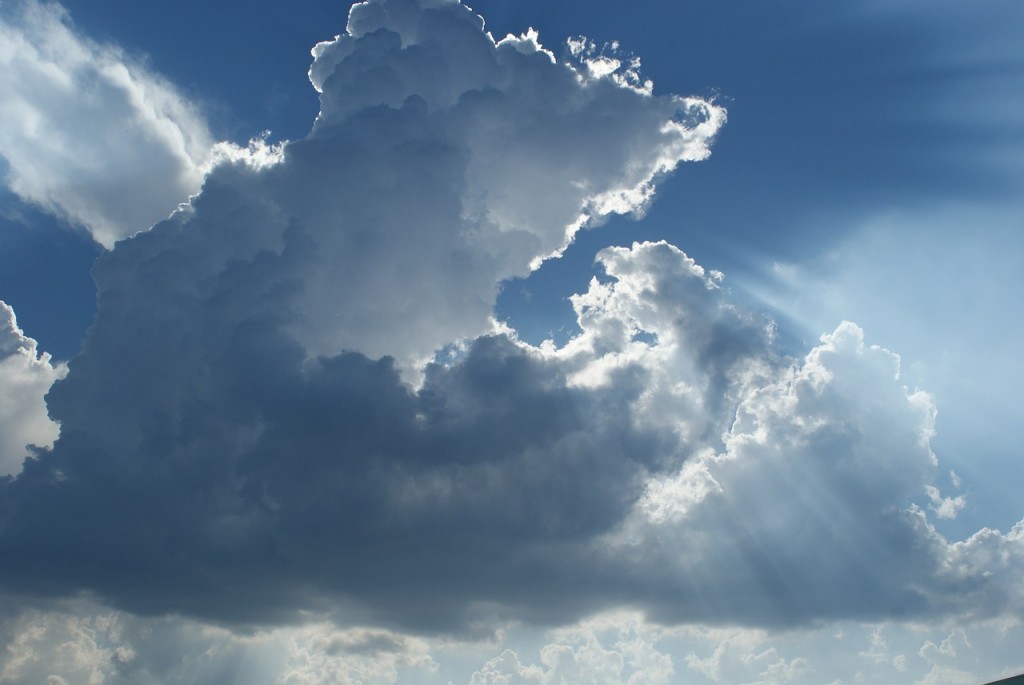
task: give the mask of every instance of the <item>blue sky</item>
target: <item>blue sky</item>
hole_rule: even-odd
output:
[[[1020,423],[1023,220],[1022,9],[1012,2],[711,3],[490,0],[473,3],[493,41],[458,3],[370,0],[350,17],[348,2],[179,3],[165,8],[108,0],[64,4],[4,3],[0,154],[7,183],[0,193],[0,298],[3,309],[0,510],[7,645],[0,682],[353,682],[865,682],[972,683],[1024,671],[1020,658],[1023,465],[1013,427]]]

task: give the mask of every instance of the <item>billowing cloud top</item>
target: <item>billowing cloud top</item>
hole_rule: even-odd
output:
[[[323,108],[308,138],[288,144],[269,164],[224,160],[187,208],[101,257],[95,269],[100,309],[81,353],[47,397],[61,437],[0,486],[0,581],[10,593],[62,596],[84,591],[137,613],[180,613],[227,622],[274,622],[320,611],[340,621],[459,631],[507,617],[558,623],[613,606],[638,606],[661,620],[788,624],[829,616],[913,616],[1020,609],[1024,532],[985,532],[951,545],[933,527],[919,502],[944,501],[933,483],[932,400],[900,386],[897,356],[865,343],[860,328],[845,322],[800,360],[776,353],[771,322],[730,302],[721,278],[664,242],[605,249],[597,257],[606,274],[573,299],[581,333],[562,348],[524,345],[510,333],[487,333],[497,286],[566,246],[576,230],[612,212],[641,212],[658,178],[682,161],[702,159],[725,114],[710,101],[655,94],[628,64],[574,42],[564,62],[554,58],[531,33],[494,42],[476,15],[456,1],[374,0],[353,6],[346,33],[315,48],[310,76]],[[456,353],[445,363],[429,360],[446,345]]]
[[[351,8],[347,32],[314,48],[310,79],[321,94],[321,111],[310,137],[289,147],[284,165],[266,178],[281,221],[293,223],[292,233],[310,238],[323,263],[303,267],[302,319],[294,324],[307,352],[322,354],[352,348],[373,356],[392,354],[402,366],[418,364],[446,343],[486,331],[498,285],[505,278],[524,275],[542,259],[565,248],[578,228],[607,214],[643,211],[658,177],[682,161],[706,158],[709,142],[724,121],[725,110],[701,99],[652,95],[624,78],[629,66],[595,77],[587,68],[587,57],[558,63],[532,33],[495,42],[483,29],[483,20],[458,2],[423,3],[396,1],[358,3]]]

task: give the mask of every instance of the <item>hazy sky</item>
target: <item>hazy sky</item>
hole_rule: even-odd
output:
[[[1024,123],[1021,119],[1024,9],[1015,2],[693,3],[677,0],[643,2],[392,0],[229,3],[17,0],[0,4],[0,502],[0,683],[451,683],[471,685],[582,683],[979,683],[1024,671],[1024,532],[1020,446],[1024,285]]]

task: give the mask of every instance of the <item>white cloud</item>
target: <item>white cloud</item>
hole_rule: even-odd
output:
[[[1005,564],[1023,553],[1018,532],[982,531],[967,541],[951,543],[938,534],[919,507],[928,501],[942,518],[964,506],[963,498],[942,498],[933,483],[938,463],[931,449],[936,411],[930,396],[901,385],[899,356],[865,342],[861,328],[845,322],[800,361],[773,356],[769,326],[727,302],[718,283],[672,246],[654,243],[605,251],[600,258],[613,282],[593,282],[587,294],[574,298],[582,333],[562,349],[548,352],[572,364],[589,386],[621,382],[623,369],[644,368],[644,391],[633,404],[634,421],[672,427],[680,439],[679,467],[651,478],[636,510],[643,522],[621,533],[622,554],[651,553],[650,568],[670,568],[675,580],[665,579],[686,609],[677,614],[664,603],[653,610],[666,621],[721,618],[734,612],[742,623],[757,615],[795,618],[804,610],[816,615],[882,616],[894,611],[933,611],[969,614],[1018,610],[1024,596]],[[951,592],[950,584],[972,588]],[[988,602],[1007,603],[1001,611]]]
[[[770,649],[760,654],[754,655],[748,655],[747,664],[757,664],[765,669],[758,673],[758,680],[748,685],[780,685],[793,682],[803,675],[814,671],[809,666],[807,660],[801,656],[788,660],[779,656],[774,649]]]
[[[685,662],[688,668],[701,674],[709,680],[715,682],[719,682],[721,677],[721,664],[722,658],[728,645],[728,641],[722,641],[717,645],[712,653],[708,657],[700,658],[695,652],[690,652],[686,657]]]
[[[380,630],[365,630],[359,629],[339,630],[329,625],[312,625],[287,632],[288,659],[276,681],[282,685],[345,685],[353,683],[390,685],[402,681],[401,673],[430,674],[437,670],[437,664],[429,652],[429,644],[424,640]]]
[[[992,207],[951,201],[936,208],[885,212],[846,228],[846,238],[824,254],[776,269],[776,285],[757,288],[773,305],[800,324],[805,334],[814,335],[844,317],[858,322],[876,340],[901,353],[906,361],[901,375],[909,387],[927,388],[939,410],[933,448],[962,478],[964,494],[944,494],[954,500],[944,512],[957,511],[958,532],[980,527],[995,520],[1007,528],[1022,515],[1012,485],[1024,479],[1014,434],[1004,428],[1024,421],[1024,411],[1016,398],[1024,377],[1021,367],[1010,362],[1024,343],[1024,327],[1007,312],[1020,308],[1024,279],[1014,257],[1024,249],[1021,231],[1024,212],[1018,206]],[[959,509],[953,504],[961,496],[974,506]],[[971,240],[962,238],[970,228]]]
[[[967,615],[1018,611],[1024,596],[1007,564],[1024,554],[1016,529],[1008,534],[984,530],[965,542],[949,543],[937,533],[914,502],[924,500],[936,463],[929,446],[935,412],[927,395],[907,392],[896,380],[897,359],[885,349],[865,346],[859,328],[845,323],[793,367],[781,366],[777,382],[745,388],[739,402],[735,422],[724,438],[725,449],[719,453],[705,452],[674,475],[653,479],[639,509],[655,526],[632,529],[633,543],[673,570],[672,590],[687,599],[680,613],[661,605],[654,613],[670,621],[686,617],[721,618],[734,613],[741,622],[757,615],[795,618],[800,615],[881,617],[896,612],[951,612]],[[989,602],[1005,602],[1001,610]]]
[[[199,188],[214,142],[200,114],[175,88],[114,46],[98,44],[78,34],[60,4],[20,0],[0,9],[0,155],[7,163],[5,182],[18,196],[87,229],[97,241],[109,249],[115,241],[131,235],[164,218]]]
[[[1020,639],[1020,626],[963,623],[960,628],[895,623],[865,624],[842,622],[788,631],[769,631],[699,625],[668,627],[651,625],[638,616],[617,612],[588,619],[573,627],[546,632],[542,638],[513,628],[500,645],[487,647],[494,656],[481,664],[470,680],[471,685],[576,682],[796,683],[807,685],[854,683],[886,685],[895,682],[943,682],[942,677],[969,678],[976,684],[1018,672],[1011,667],[1000,671],[986,664],[1016,662],[1015,641]],[[956,655],[945,655],[938,661],[917,655],[920,644],[945,641],[951,634],[970,633],[970,647],[961,646]],[[665,668],[649,671],[632,667],[626,646],[640,641],[648,653],[656,654]],[[559,660],[551,656],[571,657],[572,673],[558,671]],[[576,676],[599,664],[603,664],[593,682]],[[877,636],[884,634],[885,645],[879,646]]]
[[[941,491],[936,487],[930,485],[926,487],[926,492],[930,501],[929,507],[940,519],[953,519],[967,504],[966,497],[962,495],[958,495],[954,497],[946,497],[942,496]]]
[[[44,400],[45,395],[53,383],[68,372],[63,363],[52,364],[48,354],[38,351],[36,340],[26,336],[18,326],[13,309],[0,300],[0,475],[15,474],[21,470],[23,460],[30,453],[26,446],[50,447],[59,434],[59,425],[49,418]]]
[[[528,274],[541,260],[564,249],[577,230],[613,213],[643,212],[658,179],[682,161],[705,159],[712,139],[725,120],[725,110],[701,99],[650,95],[608,75],[592,75],[575,62],[559,63],[540,44],[535,32],[494,42],[473,12],[455,2],[424,9],[396,2],[370,2],[353,5],[346,33],[314,47],[310,79],[321,94],[321,110],[310,138],[289,148],[285,193],[275,191],[276,212],[317,246],[326,267],[308,263],[302,274],[305,289],[296,333],[309,354],[331,354],[353,348],[372,356],[391,354],[404,369],[419,364],[445,344],[488,331],[497,290],[502,280]]]
[[[471,675],[468,685],[557,685],[563,683],[591,683],[595,685],[665,685],[674,682],[675,669],[672,657],[657,648],[658,631],[633,617],[617,615],[584,622],[574,627],[557,631],[551,636],[555,639],[539,649],[539,664],[523,664],[518,653],[508,648]]]

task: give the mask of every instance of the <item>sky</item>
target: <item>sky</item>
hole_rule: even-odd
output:
[[[0,683],[338,683],[454,685],[892,683],[970,685],[1024,672],[1024,518],[1020,446],[1024,286],[1024,123],[1021,119],[1024,7],[1009,0],[732,3],[443,0],[181,2],[163,7],[117,0],[0,1],[0,644]]]

